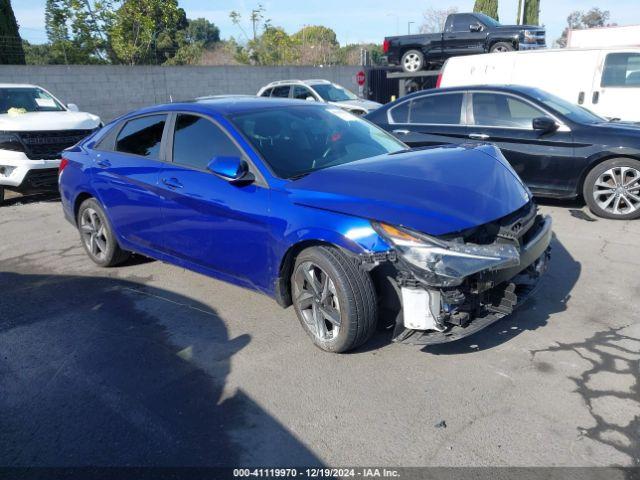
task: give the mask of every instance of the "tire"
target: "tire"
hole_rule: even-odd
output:
[[[129,258],[130,253],[121,249],[118,243],[107,217],[101,205],[93,198],[89,198],[80,205],[76,221],[80,235],[82,245],[90,259],[99,266],[104,267],[111,267],[121,264]]]
[[[1,206],[4,202],[5,196],[5,191],[4,187],[0,186],[0,204]]]
[[[424,67],[424,57],[423,53],[417,50],[408,50],[402,55],[401,60],[401,64],[403,71],[409,73],[413,73],[422,70]]]
[[[303,250],[296,259],[291,278],[291,289],[294,308],[302,326],[317,347],[328,352],[341,353],[354,349],[367,341],[376,329],[377,317],[377,302],[375,290],[369,274],[363,270],[357,262],[337,248],[329,246],[317,246]]]
[[[491,46],[490,51],[492,53],[496,52],[497,53],[514,51],[515,49],[513,45],[507,42],[498,42]]]
[[[591,212],[600,217],[609,219],[628,220],[640,218],[640,161],[628,158],[614,158],[606,161],[594,167],[586,176],[583,187],[583,197]]]

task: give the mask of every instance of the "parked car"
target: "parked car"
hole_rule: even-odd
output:
[[[382,104],[360,98],[350,91],[341,86],[326,80],[317,79],[315,80],[285,80],[273,82],[261,88],[256,95],[261,97],[286,98],[321,102],[331,104],[357,115],[363,115],[379,108]]]
[[[640,217],[640,126],[610,122],[578,106],[553,95],[531,87],[476,86],[441,89],[418,92],[400,99],[371,114],[367,118],[395,135],[409,145],[415,147],[467,142],[471,140],[491,142],[498,146],[516,172],[536,195],[542,197],[573,198],[582,195],[592,212],[601,217],[619,219],[631,219]]]
[[[65,152],[60,168],[60,188],[64,214],[78,229],[87,255],[101,267],[122,263],[132,251],[268,294],[284,307],[293,304],[301,324],[317,346],[331,352],[343,352],[363,344],[374,331],[379,310],[396,323],[395,339],[427,344],[451,341],[472,333],[506,315],[525,298],[546,267],[552,220],[538,215],[528,191],[493,145],[468,145],[414,151],[376,126],[336,107],[318,103],[254,98],[156,106],[126,115]]]
[[[498,56],[488,55],[479,55],[449,59],[446,63],[440,75],[439,86],[444,87],[490,84],[497,85],[524,85],[542,89],[588,109],[605,118],[625,121],[640,122],[640,111],[636,107],[640,99],[640,48],[580,49],[567,49],[545,50],[530,52],[516,52]]]
[[[45,89],[35,85],[19,84],[0,84],[0,204],[4,199],[5,189],[25,193],[33,193],[47,191],[56,191],[58,167],[62,150],[76,143],[94,131],[100,124],[100,117],[87,113],[79,112],[77,106],[73,104],[65,105]]]
[[[383,44],[384,59],[391,66],[400,65],[405,72],[413,73],[423,69],[432,64],[439,66],[447,59],[456,56],[477,54],[491,52],[507,52],[515,50],[526,50],[546,48],[545,29],[539,26],[521,25],[502,25],[492,18],[481,13],[457,13],[448,15],[443,32],[439,33],[420,34],[385,37]]]

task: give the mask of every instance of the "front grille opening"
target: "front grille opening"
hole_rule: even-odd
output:
[[[20,132],[16,132],[25,147],[25,153],[28,158],[33,160],[40,159],[56,159],[60,158],[62,151],[74,145],[85,138],[94,131],[90,129],[74,130],[44,131]]]

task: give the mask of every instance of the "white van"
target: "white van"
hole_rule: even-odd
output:
[[[640,48],[605,48],[601,49],[554,49],[454,57],[449,59],[443,67],[438,85],[444,87],[491,84],[506,85],[510,84],[536,87],[584,107],[605,118],[626,121],[640,122]]]

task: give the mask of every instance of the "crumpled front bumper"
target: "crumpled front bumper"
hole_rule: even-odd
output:
[[[442,306],[437,329],[419,330],[408,328],[404,304],[403,312],[397,316],[393,336],[393,341],[421,345],[439,344],[458,340],[473,334],[511,313],[535,292],[541,278],[546,270],[550,257],[550,245],[552,237],[552,219],[548,217],[537,217],[536,231],[520,246],[520,263],[516,266],[494,271],[481,272],[468,280],[465,290],[456,289],[453,296],[458,295],[458,307],[445,304],[452,295],[444,289],[426,286],[410,280],[399,284],[400,289],[409,288],[427,290],[441,299]],[[425,315],[434,315],[432,310],[433,302],[425,306]]]

